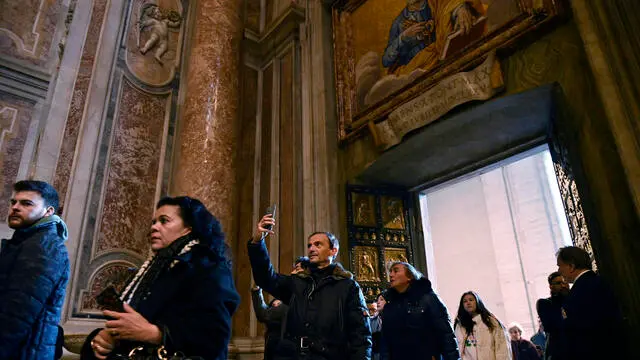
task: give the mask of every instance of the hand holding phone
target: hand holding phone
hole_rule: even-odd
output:
[[[266,238],[273,227],[273,224],[268,224],[264,222],[264,218],[269,215],[275,220],[276,210],[277,212],[277,206],[274,204],[267,209],[263,217],[258,223],[257,227],[257,231],[254,236],[252,241],[255,243],[262,241]]]
[[[265,210],[265,215],[269,215],[270,214],[275,221],[276,216],[277,206],[278,205],[274,204],[267,208],[266,212]],[[264,226],[265,229],[272,230],[273,226],[271,224],[267,224],[269,225]]]

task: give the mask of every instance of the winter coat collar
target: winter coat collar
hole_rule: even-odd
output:
[[[335,263],[328,266],[333,267],[333,270],[330,277],[336,280],[351,279],[353,278],[353,274],[345,269],[340,263]],[[307,268],[302,272],[294,275],[303,278],[312,278],[311,270]]]
[[[55,226],[56,231],[58,236],[62,239],[63,242],[67,240],[68,236],[68,230],[66,225],[60,217],[56,215],[50,215],[52,216],[45,217],[41,219],[32,225],[28,227],[23,229],[19,229],[15,231],[11,239],[11,243],[18,243],[23,241],[36,232],[44,228],[52,225]]]

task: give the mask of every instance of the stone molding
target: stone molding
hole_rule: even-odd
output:
[[[49,86],[51,80],[51,76],[37,67],[22,64],[10,58],[4,56],[0,56],[0,90],[11,93],[35,101],[41,101],[46,99]]]
[[[592,1],[574,1],[572,7],[577,25],[584,43],[585,51],[593,72],[595,80],[622,163],[626,173],[636,212],[640,217],[640,127],[637,122],[640,117],[640,72],[637,65],[640,60],[640,39],[637,32],[638,6],[637,2],[622,2],[594,0]]]

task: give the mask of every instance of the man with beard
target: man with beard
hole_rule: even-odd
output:
[[[30,360],[54,358],[58,329],[70,268],[67,250],[63,242],[67,239],[67,229],[65,223],[56,214],[59,204],[59,199],[56,190],[46,182],[26,180],[14,183],[7,224],[15,231],[10,240],[2,240],[0,256],[0,333],[0,359]]]
[[[562,305],[564,300],[569,293],[569,285],[558,271],[552,273],[548,276],[548,280],[551,297],[547,298],[539,299],[536,304],[538,314],[547,335],[547,345],[545,349],[545,359],[562,360],[567,358],[565,344],[564,334],[562,330]]]
[[[367,360],[371,358],[371,334],[365,302],[360,287],[351,274],[335,261],[339,248],[339,243],[336,237],[328,232],[315,232],[308,237],[307,252],[310,261],[309,268],[303,272],[292,275],[277,274],[272,266],[264,240],[265,234],[273,234],[272,228],[275,224],[274,216],[267,214],[258,222],[255,233],[247,245],[255,282],[289,307],[282,332],[283,336],[275,356],[277,360],[291,359],[326,360]]]

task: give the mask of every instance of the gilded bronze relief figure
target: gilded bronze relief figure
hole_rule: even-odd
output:
[[[353,211],[353,221],[354,225],[359,226],[376,226],[375,217],[375,198],[371,195],[359,193],[352,193]]]
[[[402,199],[394,197],[382,196],[381,201],[382,219],[385,228],[392,229],[396,229],[401,230],[405,228],[404,213],[404,209]]]
[[[356,275],[358,281],[363,282],[376,282],[380,280],[378,265],[378,255],[377,248],[372,246],[355,246],[353,249],[353,258],[355,259]]]

